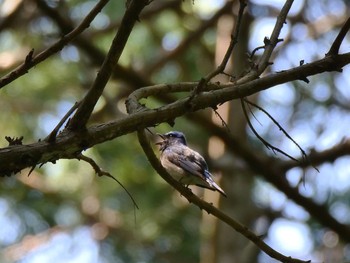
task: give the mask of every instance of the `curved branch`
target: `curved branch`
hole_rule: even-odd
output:
[[[90,26],[90,24],[96,16],[109,1],[110,0],[100,0],[96,5],[79,25],[73,30],[51,46],[39,54],[35,56],[30,58],[30,60],[26,59],[24,63],[23,63],[11,72],[4,76],[0,80],[0,89],[26,73],[32,68],[41,62],[45,60],[62,49],[66,45]]]
[[[328,71],[339,69],[350,62],[350,53],[329,57],[285,71],[254,80],[242,85],[228,84],[210,83],[206,86],[205,91],[197,95],[192,101],[194,106],[189,109],[187,103],[187,98],[181,99],[162,107],[155,109],[148,109],[139,104],[139,99],[149,96],[181,91],[190,91],[199,84],[196,82],[158,85],[140,89],[132,93],[127,101],[127,107],[128,111],[133,113],[126,117],[110,122],[92,126],[83,131],[77,133],[66,130],[59,134],[54,143],[41,141],[27,145],[18,145],[0,149],[0,175],[10,175],[20,171],[25,168],[48,162],[52,162],[62,158],[70,158],[78,153],[95,145],[135,131],[142,128],[151,127],[163,122],[173,122],[175,118],[184,115],[190,111],[197,111],[209,107],[213,107],[231,100],[241,98],[272,87],[276,85],[300,79],[300,76],[309,76]]]
[[[254,152],[250,147],[237,140],[235,137],[228,133],[226,129],[200,118],[196,118],[196,122],[202,126],[206,130],[210,131],[211,135],[215,135],[222,139],[229,151],[238,155],[246,162],[248,167],[257,175],[263,177],[266,181],[270,183],[289,198],[302,207],[312,216],[316,219],[323,225],[331,229],[338,234],[341,239],[350,242],[350,227],[337,221],[329,212],[327,206],[325,205],[315,203],[312,199],[306,197],[299,193],[298,189],[291,186],[286,178],[285,162]],[[350,148],[350,140],[348,143],[348,151]],[[313,156],[310,153],[310,158]],[[293,163],[292,161],[287,163]]]
[[[172,178],[164,169],[155,155],[149,143],[143,130],[138,130],[138,138],[141,145],[149,161],[153,167],[163,179],[176,189],[183,196],[191,203],[195,204],[197,206],[201,209],[206,211],[209,214],[211,214],[227,224],[228,225],[251,241],[259,248],[271,257],[285,263],[301,263],[312,262],[310,261],[305,261],[288,257],[278,252],[266,244],[261,238],[256,235],[245,226],[241,224],[221,211],[217,208],[201,199],[195,195],[187,188]]]
[[[340,157],[348,155],[350,155],[350,140],[345,140],[336,145],[331,148],[321,151],[311,150],[308,156],[312,163],[312,165],[318,165],[329,162],[333,162]],[[311,165],[309,161],[302,159],[300,159],[298,163],[294,163],[286,160],[281,163],[280,166],[283,171],[287,171],[295,167],[305,168],[310,166]]]

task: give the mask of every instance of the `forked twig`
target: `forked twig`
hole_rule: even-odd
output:
[[[299,162],[300,161],[285,152],[277,147],[274,146],[261,137],[255,129],[250,120],[245,106],[245,102],[244,99],[240,99],[242,108],[247,121],[249,127],[254,134],[267,148],[271,150],[276,154],[276,152],[278,152],[297,162]]]
[[[57,136],[58,131],[59,131],[62,126],[75,110],[79,107],[80,103],[78,102],[76,102],[71,108],[60,121],[56,126],[45,140],[47,140],[49,142],[54,142]]]
[[[307,154],[306,153],[302,148],[288,133],[277,121],[271,114],[264,109],[258,105],[252,102],[245,98],[243,100],[250,105],[251,105],[258,109],[268,116],[280,130],[286,137],[290,140],[298,147],[302,154],[303,158],[307,158]]]
[[[326,56],[337,55],[338,55],[341,44],[343,41],[346,35],[350,28],[350,19],[349,17],[341,29],[333,43],[330,49],[326,54]]]
[[[238,42],[238,38],[242,22],[242,21],[244,10],[247,5],[246,1],[244,0],[240,0],[240,5],[238,13],[237,21],[235,24],[235,26],[231,35],[231,40],[223,59],[219,66],[213,71],[200,80],[198,84],[194,89],[191,95],[188,100],[188,103],[192,104],[191,103],[194,97],[203,90],[209,81],[213,78],[221,73],[223,73],[232,54],[233,50],[235,46]]]
[[[226,122],[219,113],[216,108],[212,107],[214,108],[212,108],[215,114],[221,121],[222,126],[226,128],[227,132],[230,132],[230,129],[227,123]]]
[[[250,112],[254,119],[258,122],[260,126],[264,126],[263,125],[256,116],[252,109],[250,104],[246,105],[248,106]]]
[[[312,164],[308,156],[304,150],[302,148],[288,133],[278,122],[271,114],[264,109],[258,105],[252,102],[245,98],[243,98],[244,102],[245,102],[250,105],[253,106],[261,111],[268,116],[279,129],[289,140],[293,142],[294,146],[295,144],[301,152],[302,155],[302,159],[306,160],[315,170],[319,172],[318,168],[313,165]]]
[[[286,0],[278,16],[273,30],[271,34],[270,38],[265,37],[264,42],[264,51],[257,65],[255,65],[254,70],[252,70],[237,81],[236,83],[239,84],[245,83],[254,79],[255,79],[261,75],[270,64],[271,66],[270,58],[274,49],[279,42],[282,41],[279,37],[282,28],[286,21],[287,16],[292,5],[294,0]],[[263,47],[258,47],[259,49]]]
[[[109,173],[105,171],[103,171],[93,159],[82,154],[79,154],[76,158],[76,159],[85,161],[86,162],[90,164],[98,176],[106,176],[112,179],[118,183],[125,191],[132,201],[134,205],[138,210],[139,208],[136,202],[130,193],[123,184],[112,175]]]

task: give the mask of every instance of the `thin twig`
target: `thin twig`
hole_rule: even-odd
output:
[[[106,56],[106,53],[96,46],[91,39],[96,32],[101,32],[100,30],[98,31],[92,31],[89,36],[85,36],[82,34],[78,35],[74,40],[73,44],[77,46],[80,50],[84,52],[87,57],[89,57],[92,66],[99,68],[103,63]],[[47,0],[35,0],[37,4],[39,9],[50,18],[57,26],[60,30],[63,35],[71,31],[74,27],[74,23],[63,11],[61,14],[57,8],[52,8],[49,4]],[[113,79],[121,79],[132,86],[139,87],[151,85],[151,81],[139,74],[133,69],[129,67],[124,66],[117,64],[114,69],[113,74]],[[119,28],[120,20],[118,25],[114,25],[113,29]]]
[[[280,42],[279,36],[283,26],[286,22],[286,19],[294,0],[287,0],[281,10],[277,18],[275,26],[269,39],[269,41],[268,45],[266,45],[264,52],[259,62],[258,67],[258,75],[260,75],[266,68],[269,64],[269,60],[274,49],[278,42]]]
[[[243,100],[250,105],[254,106],[268,116],[279,129],[289,140],[293,142],[294,146],[295,144],[301,152],[302,156],[302,159],[305,159],[307,163],[308,163],[318,172],[319,172],[318,168],[313,165],[312,165],[311,161],[306,153],[302,148],[288,133],[277,121],[275,118],[264,109],[258,105],[244,98]]]
[[[231,40],[229,46],[221,63],[215,71],[209,74],[209,75],[205,77],[210,80],[211,79],[217,75],[224,71],[231,56],[234,48],[238,41],[239,34],[241,27],[243,16],[244,10],[247,5],[246,1],[244,0],[240,0],[240,5],[237,20],[232,34],[231,35]]]
[[[96,145],[143,128],[155,126],[160,123],[172,121],[178,117],[188,113],[187,102],[187,98],[178,100],[169,104],[158,108],[138,110],[139,101],[143,98],[174,92],[185,91],[189,92],[198,84],[194,82],[180,83],[171,84],[162,84],[138,89],[129,96],[126,104],[129,115],[109,122],[88,127],[86,133],[77,133],[67,132],[62,136],[58,136],[54,145],[44,141],[18,146],[12,148],[8,147],[0,149],[0,175],[10,175],[23,169],[37,164],[44,163],[59,159],[66,158]],[[239,85],[232,83],[223,84],[213,83],[208,83],[206,91],[196,96],[194,111],[196,111],[224,103],[228,101],[252,95],[260,91],[265,90],[277,85],[299,79],[299,75],[309,76],[325,72],[332,71],[336,68],[340,68],[350,63],[350,53],[346,53],[330,57],[326,57],[310,63],[278,73],[274,73],[249,82],[244,84]],[[17,158],[21,156],[24,158]]]
[[[71,108],[60,121],[49,135],[45,140],[47,140],[49,142],[54,142],[56,139],[57,134],[59,130],[66,121],[71,115],[78,107],[80,103],[76,102]]]
[[[250,113],[256,121],[260,126],[264,126],[263,125],[255,115],[255,114],[252,109],[250,104],[246,105],[248,106]]]
[[[326,56],[337,55],[338,55],[341,44],[343,41],[347,33],[350,29],[350,18],[348,18],[344,25],[342,27],[336,38],[333,43],[330,49],[326,54]]]
[[[265,47],[265,45],[261,46],[259,46],[253,49],[254,50],[250,53],[252,54],[249,54],[249,59],[252,59],[257,51],[261,49],[264,49]]]
[[[76,37],[80,34],[86,29],[101,10],[110,0],[100,0],[96,5],[78,26],[73,30],[69,33],[64,36],[58,41],[51,46],[34,57],[32,50],[27,56],[24,63],[23,63],[15,69],[1,78],[0,81],[0,89],[26,73],[33,67],[59,51]]]
[[[265,42],[264,51],[257,66],[247,74],[237,81],[236,83],[239,84],[245,83],[254,79],[261,75],[270,64],[271,66],[270,58],[275,47],[276,47],[277,43],[281,41],[279,38],[280,33],[283,26],[286,22],[286,19],[294,0],[286,0],[286,1],[280,12],[278,16],[273,30],[271,34],[270,38],[265,38],[264,41]]]
[[[226,128],[227,132],[230,132],[230,129],[228,125],[224,119],[222,117],[217,110],[218,109],[212,108],[215,114],[221,121],[222,126]]]
[[[231,35],[231,40],[223,59],[219,66],[213,71],[205,76],[205,77],[201,79],[196,87],[193,91],[188,100],[188,102],[190,105],[192,101],[195,96],[202,91],[210,80],[216,76],[224,71],[231,56],[234,48],[235,46],[238,42],[238,38],[241,27],[244,10],[247,5],[245,0],[240,0],[240,5],[238,13],[237,22],[236,20],[235,26]]]
[[[98,176],[103,177],[101,176],[106,176],[112,179],[118,183],[125,191],[132,201],[134,205],[138,210],[139,208],[136,202],[130,193],[123,184],[112,175],[109,173],[105,171],[103,171],[93,159],[82,154],[79,154],[76,158],[76,159],[85,161],[86,162],[90,164]]]
[[[209,214],[211,214],[219,219],[224,222],[238,232],[251,241],[259,248],[271,257],[285,263],[309,263],[312,261],[305,261],[297,259],[292,258],[284,255],[278,252],[265,243],[261,238],[251,231],[245,226],[241,224],[231,217],[221,211],[217,208],[193,194],[190,190],[174,179],[168,174],[162,166],[157,158],[154,153],[145,134],[144,130],[138,130],[138,137],[140,144],[144,151],[149,161],[153,167],[163,179],[176,189],[183,196],[191,203],[195,204],[197,206],[201,209],[205,210]]]
[[[250,121],[247,111],[245,107],[245,103],[244,99],[240,99],[242,108],[247,121],[249,127],[254,134],[268,149],[273,151],[276,155],[276,152],[278,152],[297,162],[299,162],[300,161],[285,152],[282,150],[272,145],[259,135]]]
[[[245,98],[243,98],[244,101],[250,105],[251,105],[258,109],[268,116],[273,122],[282,132],[286,137],[290,140],[298,147],[302,154],[303,159],[304,158],[307,158],[307,154],[306,153],[302,148],[288,133],[277,121],[271,114],[264,109],[258,105],[252,102]]]

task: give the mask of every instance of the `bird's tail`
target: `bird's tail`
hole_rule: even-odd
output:
[[[227,197],[226,193],[224,191],[212,178],[211,174],[207,171],[206,172],[206,180],[207,182],[210,186],[211,187],[219,192],[224,196]]]

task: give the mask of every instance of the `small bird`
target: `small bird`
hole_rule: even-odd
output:
[[[162,165],[173,178],[187,186],[190,185],[195,185],[215,191],[220,192],[223,196],[227,197],[226,193],[215,183],[210,172],[209,173],[207,164],[204,158],[197,152],[191,149],[187,146],[186,139],[182,132],[175,131],[171,131],[165,134],[158,134],[163,140],[163,141],[155,143],[160,146],[160,160]]]

